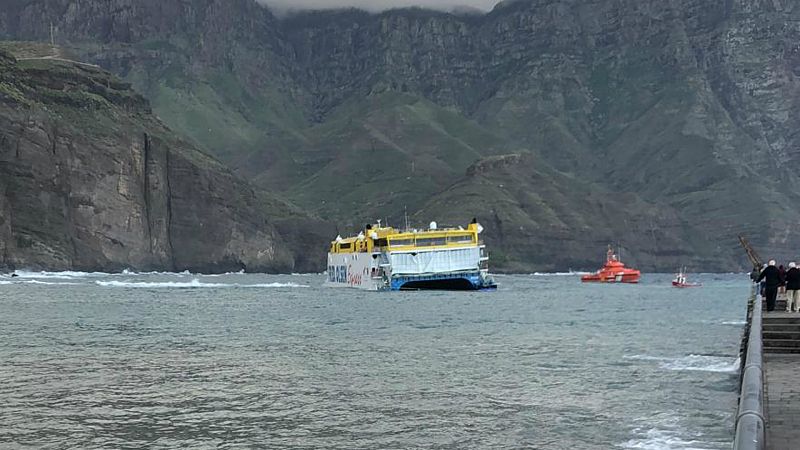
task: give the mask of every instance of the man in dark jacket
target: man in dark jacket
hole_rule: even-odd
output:
[[[758,279],[758,283],[763,279],[765,282],[765,294],[767,306],[767,311],[774,311],[778,289],[782,282],[779,270],[775,265],[776,264],[775,260],[770,260],[767,267],[762,271]]]
[[[787,301],[786,312],[798,312],[800,309],[800,268],[797,267],[795,262],[789,262],[789,269],[785,275]]]

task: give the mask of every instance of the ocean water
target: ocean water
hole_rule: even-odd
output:
[[[653,449],[726,449],[730,446],[737,394],[737,355],[749,285],[746,275],[698,275],[702,289],[673,289],[668,275],[644,275],[641,285],[582,285],[575,275],[531,275],[497,276],[500,287],[496,292],[409,292],[371,293],[322,287],[323,275],[248,275],[53,273],[24,273],[16,279],[0,277],[0,448],[181,448],[392,449],[422,448]]]

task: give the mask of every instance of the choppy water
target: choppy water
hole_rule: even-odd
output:
[[[699,276],[705,287],[681,290],[669,287],[669,275],[645,276],[640,286],[582,285],[575,276],[498,276],[498,292],[422,292],[374,293],[322,288],[322,275],[271,276],[249,275],[26,273],[18,279],[0,278],[0,447],[99,448],[250,447],[273,448],[407,448],[676,449],[680,448],[729,449],[736,398],[736,361],[748,287],[747,276]]]

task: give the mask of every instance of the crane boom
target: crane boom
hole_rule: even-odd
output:
[[[740,243],[744,249],[750,261],[754,267],[760,269],[763,264],[762,260],[758,254],[744,236],[740,235],[738,237]]]

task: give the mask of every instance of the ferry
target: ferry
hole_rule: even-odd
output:
[[[496,285],[488,271],[488,257],[485,246],[478,236],[484,230],[474,218],[466,228],[438,228],[434,221],[426,230],[407,229],[401,230],[378,223],[368,225],[357,236],[346,238],[339,236],[331,242],[328,256],[326,285],[337,287],[347,287],[375,291],[419,290],[428,289],[457,290],[482,290],[495,289]]]
[[[598,272],[581,277],[581,282],[621,283],[638,283],[641,275],[639,270],[625,267],[614,252],[613,248],[609,244],[605,264]]]

